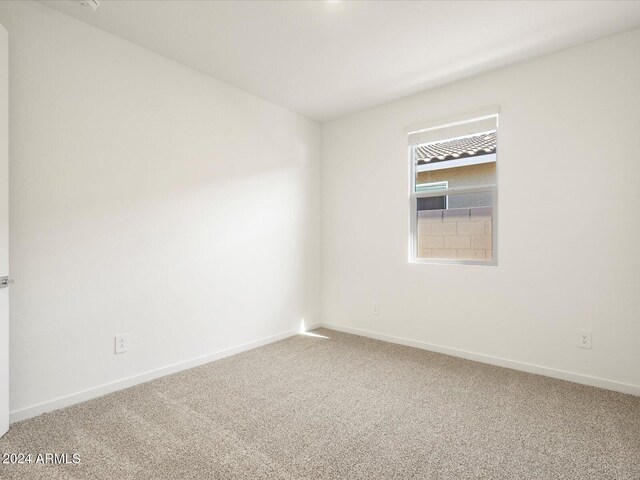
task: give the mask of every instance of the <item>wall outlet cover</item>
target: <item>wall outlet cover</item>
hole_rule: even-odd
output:
[[[129,334],[121,334],[123,335],[119,335],[115,336],[115,354],[125,353],[128,349],[129,345]]]
[[[585,330],[579,330],[578,333],[578,341],[577,346],[580,348],[591,349],[592,347],[592,335],[591,331]]]

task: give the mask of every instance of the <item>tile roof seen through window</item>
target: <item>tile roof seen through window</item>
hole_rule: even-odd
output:
[[[416,156],[417,164],[424,164],[490,154],[496,153],[496,131],[452,140],[435,143],[420,145],[416,147]]]

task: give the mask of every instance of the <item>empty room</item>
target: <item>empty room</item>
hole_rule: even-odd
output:
[[[381,479],[468,480],[640,479],[640,1],[106,0],[0,0],[0,480],[74,480]]]

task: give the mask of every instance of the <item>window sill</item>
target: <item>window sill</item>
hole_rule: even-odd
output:
[[[413,258],[409,260],[409,264],[437,265],[466,265],[489,266],[498,266],[497,259],[491,260],[473,260],[451,259],[443,259],[417,258]]]

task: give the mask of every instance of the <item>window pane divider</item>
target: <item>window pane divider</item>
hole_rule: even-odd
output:
[[[420,192],[414,192],[411,197],[415,199],[422,198],[437,197],[456,194],[477,193],[489,191],[493,191],[496,189],[496,185],[488,185],[486,186],[478,186],[460,187],[437,190]]]

